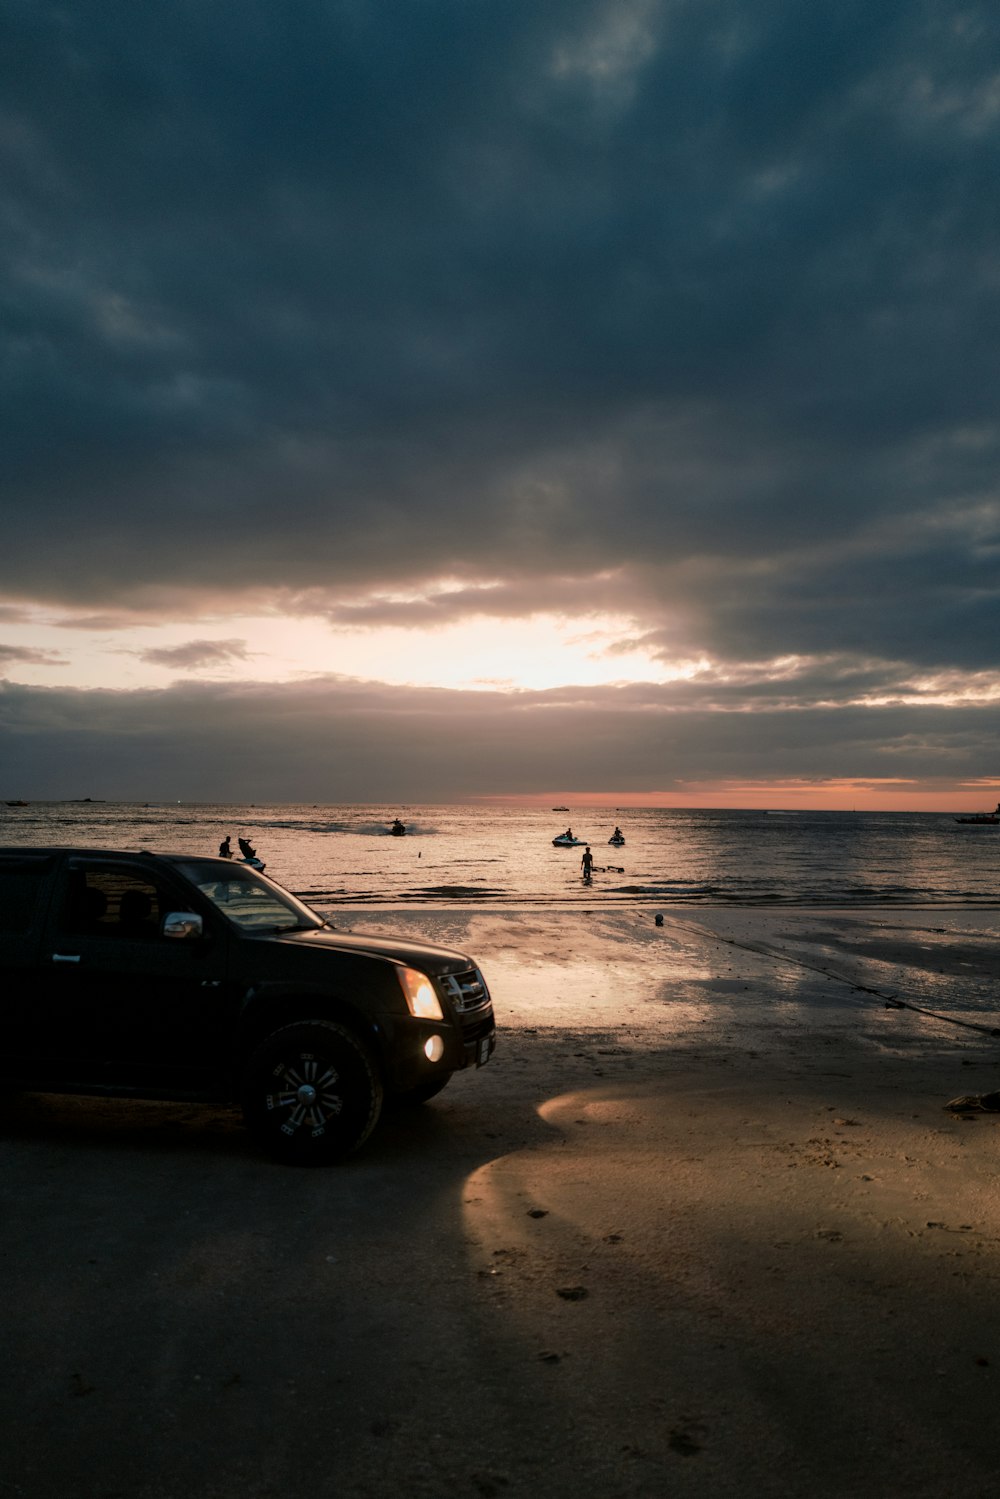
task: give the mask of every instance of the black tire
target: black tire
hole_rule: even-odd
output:
[[[362,1040],[348,1028],[330,1021],[317,1020],[288,1025],[268,1036],[249,1061],[244,1092],[244,1119],[255,1136],[271,1152],[288,1163],[326,1166],[359,1149],[373,1130],[382,1110],[383,1086],[372,1058]]]
[[[419,1105],[427,1102],[437,1096],[447,1085],[451,1078],[450,1073],[443,1076],[431,1079],[408,1089],[398,1091],[393,1096],[394,1100],[405,1105]]]

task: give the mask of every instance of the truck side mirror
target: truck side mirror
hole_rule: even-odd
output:
[[[165,938],[188,940],[203,937],[203,920],[200,914],[189,912],[171,912],[165,916],[162,925],[162,933]]]

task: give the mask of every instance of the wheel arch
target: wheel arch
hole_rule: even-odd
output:
[[[385,1072],[383,1029],[377,1021],[362,1005],[338,993],[301,986],[263,986],[248,993],[240,1018],[240,1071],[244,1070],[255,1049],[272,1033],[289,1025],[314,1021],[330,1021],[348,1028],[364,1042],[381,1075]]]

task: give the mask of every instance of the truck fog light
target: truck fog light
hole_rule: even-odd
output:
[[[442,1038],[438,1035],[433,1035],[424,1043],[424,1052],[429,1061],[436,1062],[440,1060],[444,1053],[444,1044]]]

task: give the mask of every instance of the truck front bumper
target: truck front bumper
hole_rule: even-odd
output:
[[[457,1071],[484,1066],[494,1053],[496,1045],[495,1023],[491,1014],[469,1030],[461,1030],[450,1024],[394,1015],[383,1027],[383,1037],[388,1030],[389,1044],[384,1046],[386,1082],[391,1091],[404,1091]]]

